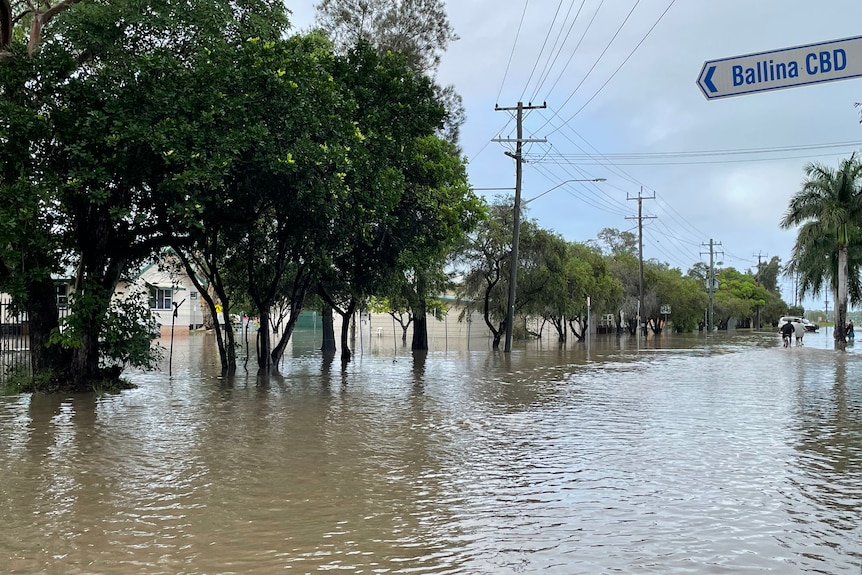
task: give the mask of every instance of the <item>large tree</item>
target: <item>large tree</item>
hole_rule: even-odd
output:
[[[435,256],[442,250],[445,254],[453,224],[443,219],[450,212],[459,217],[463,210],[458,202],[470,193],[466,183],[466,172],[454,149],[433,134],[443,117],[443,109],[436,97],[429,79],[414,73],[407,65],[403,56],[396,54],[380,54],[369,43],[361,42],[339,59],[338,76],[355,104],[350,115],[360,140],[350,148],[350,169],[345,171],[343,180],[348,192],[342,196],[331,221],[326,253],[327,266],[320,271],[319,295],[344,317],[342,336],[342,357],[349,358],[347,329],[354,310],[371,296],[388,290],[403,277],[411,264],[430,265],[431,253],[420,250],[420,246],[433,246]],[[414,309],[415,321],[425,318]]]
[[[862,194],[859,189],[862,176],[862,162],[854,155],[841,161],[837,169],[818,163],[809,163],[804,170],[806,175],[800,190],[794,194],[780,223],[782,228],[799,227],[797,238],[787,272],[800,275],[800,290],[802,294],[809,292],[818,295],[828,277],[836,307],[834,337],[837,345],[842,348],[846,339],[845,326],[847,318],[850,250],[852,238],[857,235],[862,218]],[[824,256],[830,253],[828,260],[814,255]],[[855,269],[854,277],[858,277],[859,270]]]
[[[509,267],[511,260],[513,214],[511,198],[499,198],[489,208],[487,218],[469,238],[459,250],[457,259],[461,280],[457,290],[458,300],[462,308],[461,320],[474,311],[480,311],[484,321],[492,335],[492,347],[497,350],[505,329]],[[533,229],[533,222],[526,220],[521,223],[521,238],[527,238]]]
[[[0,64],[3,82],[0,91],[20,108],[3,107],[2,125],[16,124],[15,114],[31,123],[2,142],[9,152],[4,155],[2,194],[7,195],[22,187],[32,211],[33,225],[18,229],[12,245],[36,244],[28,238],[36,237],[49,254],[62,252],[64,260],[45,261],[24,274],[13,266],[15,278],[31,295],[26,307],[31,316],[31,346],[38,357],[50,330],[56,326],[56,310],[43,305],[51,273],[61,262],[76,270],[71,316],[62,337],[57,339],[71,356],[66,373],[53,373],[69,389],[86,389],[103,376],[101,369],[110,303],[118,280],[134,266],[175,240],[185,220],[198,216],[183,183],[184,166],[172,160],[192,131],[187,118],[205,115],[206,110],[188,108],[206,84],[195,74],[200,56],[226,42],[274,32],[285,23],[283,8],[265,1],[217,2],[161,2],[143,9],[139,3],[123,1],[101,2],[94,0],[57,13],[48,28],[40,28],[40,50],[29,56],[23,40],[14,38]],[[30,167],[11,148],[16,145],[33,159]],[[35,371],[55,370],[59,364],[41,365],[34,361]]]
[[[373,47],[381,55],[396,53],[403,55],[407,64],[417,75],[432,78],[449,43],[457,39],[450,23],[442,0],[322,0],[317,6],[317,25],[330,36],[338,53],[348,53],[356,46],[363,44]],[[434,297],[434,292],[445,285],[445,275],[442,263],[432,265],[427,261],[405,262],[406,268],[400,279],[401,290],[410,303],[412,315],[415,319],[413,349],[427,349],[427,326],[425,302]],[[436,134],[454,146],[445,153],[454,156],[460,155],[457,146],[460,127],[465,119],[462,101],[453,86],[442,87],[436,83],[432,83],[436,101],[441,105],[441,115],[435,126]],[[460,208],[452,209],[450,213],[465,212],[458,217],[469,219],[471,197],[464,192],[461,184],[441,181],[438,170],[438,181],[435,189],[448,199],[453,195],[442,188],[462,189],[461,198],[453,198]],[[427,195],[429,170],[408,170],[403,174],[408,191],[424,188]],[[400,224],[410,230],[416,228],[414,217]],[[409,179],[417,174],[421,180],[415,183]],[[410,205],[402,213],[410,213]]]

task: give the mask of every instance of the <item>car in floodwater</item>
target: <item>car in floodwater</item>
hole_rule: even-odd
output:
[[[810,321],[807,319],[800,316],[782,316],[779,320],[777,328],[780,333],[781,328],[785,323],[792,322],[797,322],[797,321],[802,323],[806,332],[815,332],[819,329],[819,325]]]

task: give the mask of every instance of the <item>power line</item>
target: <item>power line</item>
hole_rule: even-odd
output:
[[[559,108],[563,109],[566,105],[589,77],[594,70],[601,61],[611,46],[618,36],[640,2],[640,0],[636,0],[634,5],[616,31],[606,45],[596,60],[572,92]],[[544,128],[543,125],[540,129]]]
[[[551,87],[548,92],[550,94],[554,90],[568,68],[587,34],[591,28],[605,0],[601,0],[597,8],[585,29],[569,58],[565,64]],[[574,27],[574,21],[572,25]]]
[[[598,198],[612,209],[621,210],[619,211],[627,212],[628,208],[621,202],[603,190],[604,186],[596,186],[594,183],[593,186],[599,194],[605,197],[605,199]],[[569,171],[564,169],[563,171],[571,178],[579,178],[592,179],[596,176],[577,167],[578,166],[573,166],[578,175],[577,177]],[[551,174],[551,171],[546,168],[542,167],[546,174]],[[611,186],[623,192],[623,190],[615,186]],[[539,171],[539,165],[533,165]]]
[[[629,54],[611,75],[598,89],[565,123],[567,123],[573,119],[588,105],[589,105],[616,75],[640,47],[668,12],[675,2],[675,0],[671,0],[671,2],[644,36],[635,46]]]
[[[563,0],[560,0],[553,18],[549,27],[546,36],[528,79],[521,94],[520,99],[522,101],[529,85],[541,59],[557,18],[557,17],[562,6]]]
[[[594,198],[587,196],[584,192],[580,192],[574,189],[568,187],[563,190],[573,197],[581,201],[587,205],[598,210],[614,215],[621,216],[626,213],[608,201],[598,197]],[[592,176],[583,173],[579,176],[567,172],[569,179],[593,179]],[[558,180],[551,172],[547,171],[547,173],[539,173],[551,182]],[[601,193],[600,186],[593,184],[591,185]]]
[[[544,162],[565,164],[572,163],[594,165],[613,160],[616,165],[637,165],[641,166],[720,163],[765,161],[839,155],[858,150],[862,145],[862,141],[850,141],[826,144],[814,144],[790,146],[740,149],[712,150],[695,152],[616,153],[595,155],[587,153],[547,153]],[[789,152],[827,150],[834,149],[834,152],[819,154],[808,154],[804,156],[790,155],[782,155],[775,157],[749,157],[771,154],[781,154]],[[703,158],[729,158],[710,162],[700,160]],[[736,160],[734,156],[744,156]]]
[[[498,102],[499,102],[512,60],[515,52],[527,9],[530,0],[525,0],[524,8],[521,17],[511,51],[500,86],[496,100]]]
[[[581,12],[587,0],[582,0],[579,8],[567,30],[563,41],[559,48],[553,58],[549,57],[541,73],[536,87],[530,99],[535,100],[538,94],[554,67],[563,49],[570,38],[572,30],[577,22]],[[565,27],[565,24],[568,20],[575,3],[574,0],[570,5],[562,24],[555,39],[554,44],[551,49],[551,54],[556,49]]]
[[[645,159],[668,158],[703,157],[727,155],[737,155],[761,153],[774,153],[790,151],[799,151],[838,148],[845,148],[849,146],[858,147],[862,146],[862,141],[849,141],[795,145],[789,146],[768,146],[748,148],[739,148],[704,150],[688,151],[650,152],[632,152],[589,154],[585,153],[581,155],[573,154],[560,154],[568,157],[587,160],[599,157],[607,160],[614,159]]]

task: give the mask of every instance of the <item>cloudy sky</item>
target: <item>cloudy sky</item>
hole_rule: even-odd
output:
[[[799,189],[808,161],[833,165],[862,147],[861,111],[853,105],[862,99],[862,78],[707,101],[696,83],[705,61],[858,36],[862,5],[858,0],[828,0],[815,4],[800,0],[723,0],[719,3],[688,0],[461,0],[447,2],[448,15],[460,39],[450,47],[437,74],[440,84],[454,84],[466,104],[467,122],[462,131],[462,146],[470,161],[470,178],[475,188],[514,187],[514,161],[504,154],[512,145],[491,140],[516,137],[511,114],[494,108],[546,103],[548,108],[529,112],[524,121],[525,137],[548,140],[527,145],[522,194],[526,201],[570,179],[607,178],[606,183],[567,183],[529,204],[526,215],[573,241],[589,241],[604,227],[636,231],[637,197],[643,189],[643,203],[644,223],[644,254],[686,271],[694,263],[708,260],[708,241],[716,241],[716,260],[741,270],[753,269],[759,257],[788,260],[796,234],[777,227],[792,194]],[[305,30],[314,22],[314,0],[287,0],[296,29]],[[785,301],[794,302],[792,280],[782,282]],[[805,307],[822,309],[824,302],[808,300]],[[512,192],[486,191],[488,197]]]

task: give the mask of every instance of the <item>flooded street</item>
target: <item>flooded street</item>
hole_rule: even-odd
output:
[[[138,388],[115,396],[0,397],[0,568],[4,573],[139,574],[291,573],[572,574],[858,574],[862,572],[862,348],[833,352],[830,331],[806,335],[804,346],[785,350],[774,333],[673,336],[645,340],[604,336],[562,350],[545,342],[517,345],[509,357],[479,345],[447,345],[415,358],[398,342],[365,340],[352,363],[325,362],[317,351],[319,334],[298,332],[278,377],[263,382],[244,372],[229,380],[219,378],[211,335],[193,335],[175,341],[171,372],[130,374]]]

